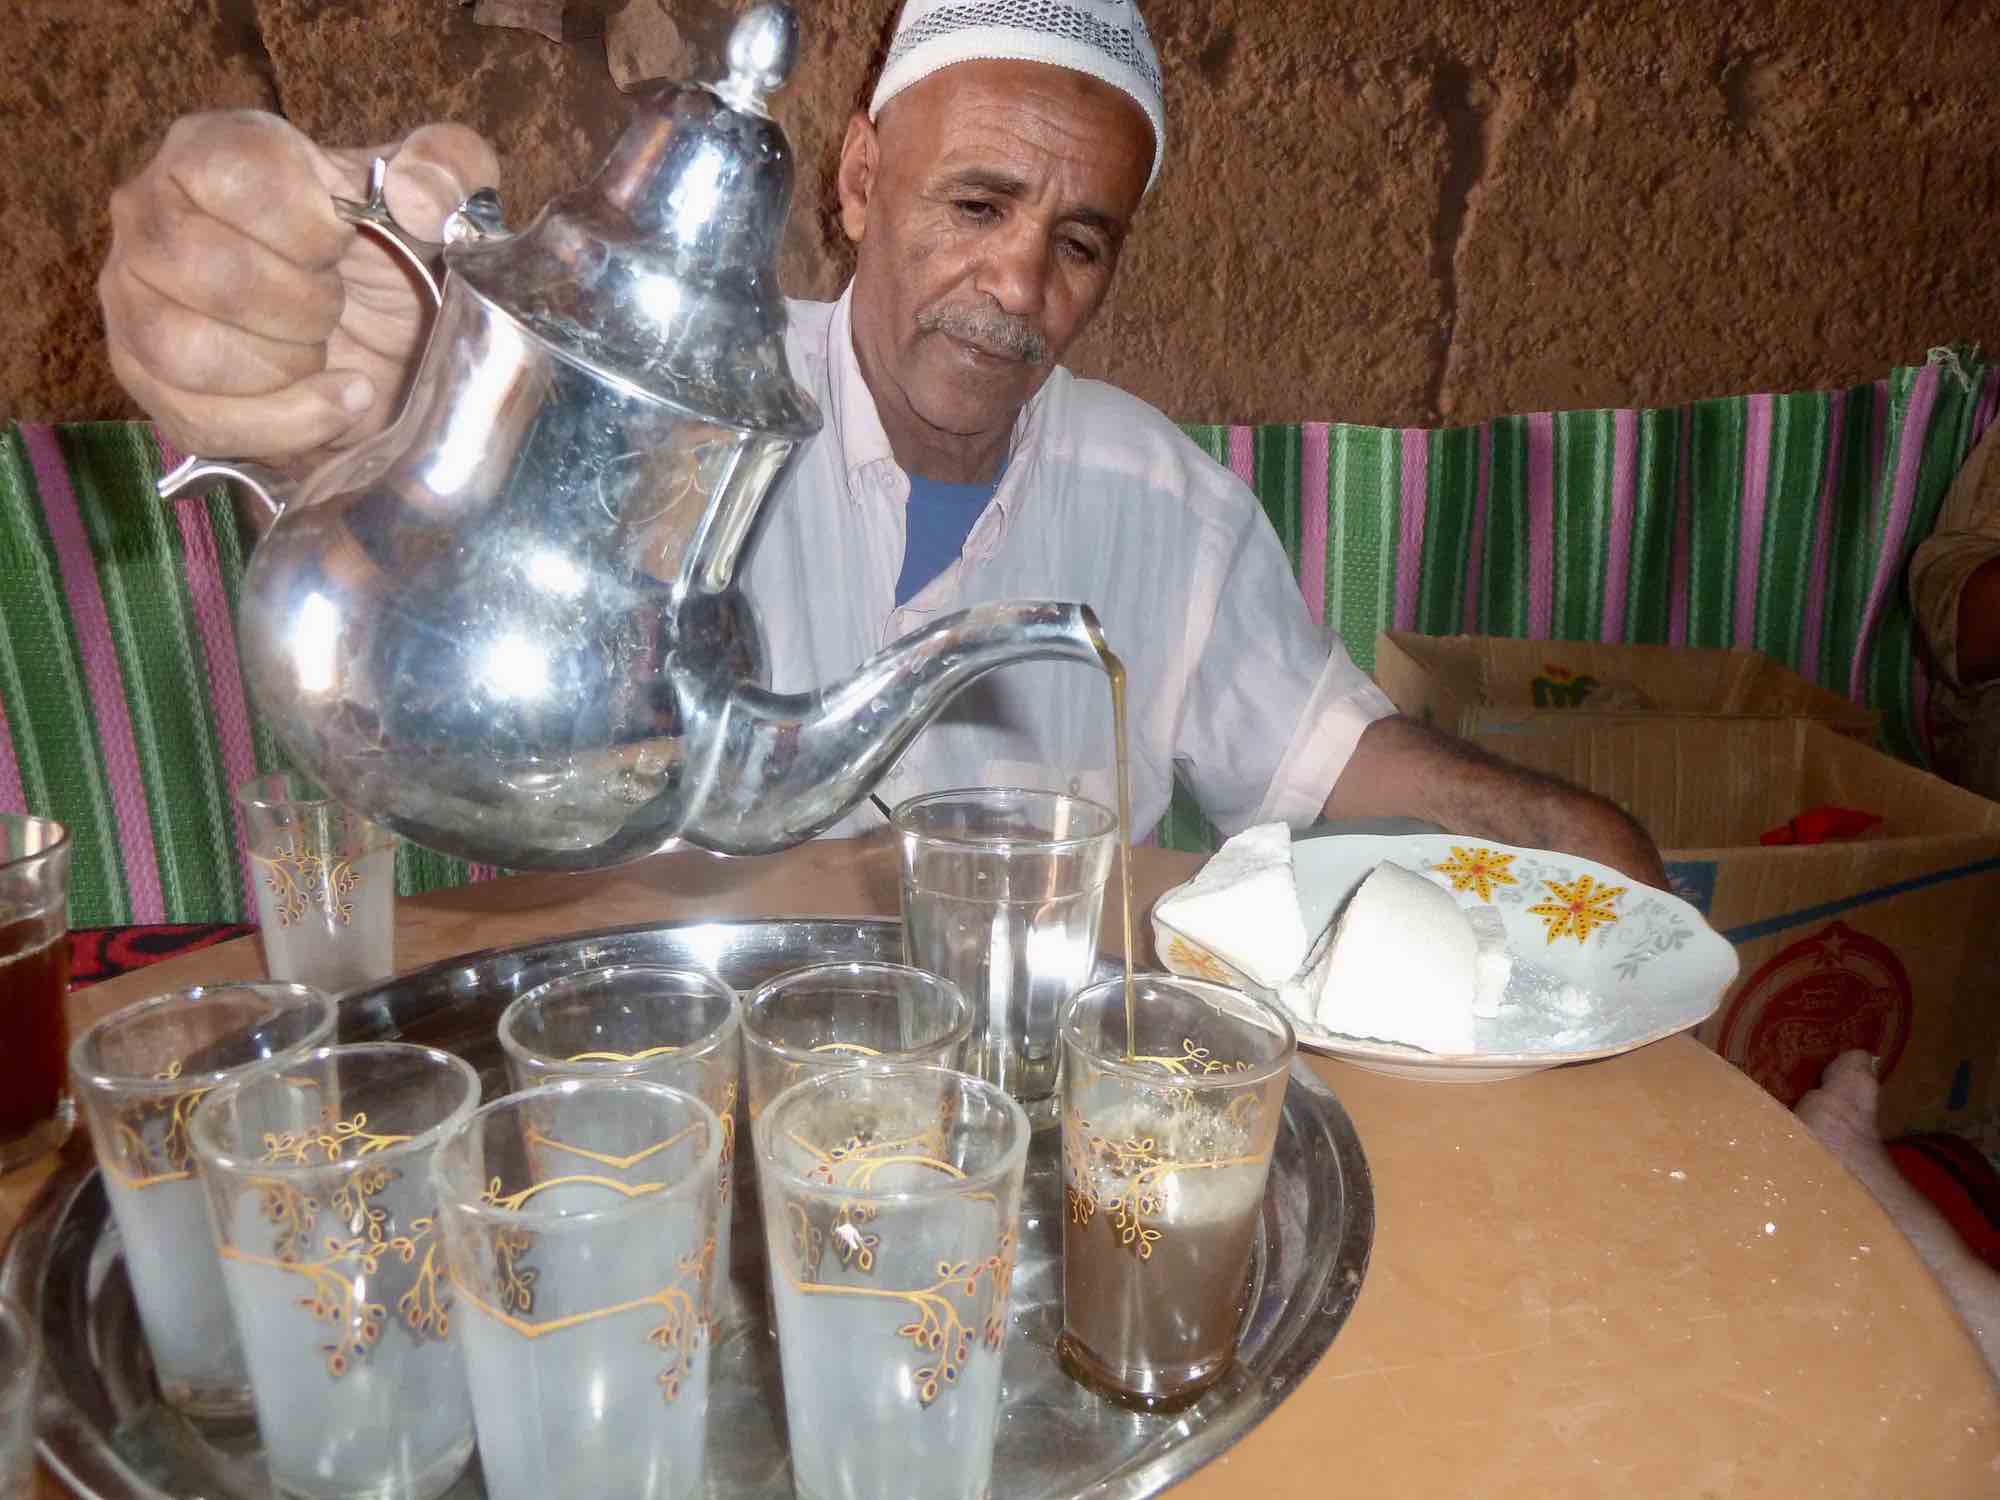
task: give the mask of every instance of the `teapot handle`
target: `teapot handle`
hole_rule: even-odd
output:
[[[398,225],[386,204],[385,189],[387,160],[378,156],[371,161],[367,198],[360,202],[336,196],[331,199],[336,215],[363,230],[373,233],[412,268],[429,295],[434,311],[442,305],[442,292],[432,265],[441,257],[443,246],[418,239]]]
[[[434,265],[441,257],[444,246],[419,239],[400,226],[389,211],[385,195],[387,160],[379,157],[371,162],[367,197],[364,202],[333,196],[334,213],[359,229],[374,234],[414,271],[436,311],[442,304],[442,292]],[[222,460],[192,454],[159,478],[155,490],[166,501],[200,480],[235,479],[256,497],[265,511],[265,525],[282,511],[284,503],[276,493],[287,481],[275,468],[243,460]],[[497,196],[485,188],[452,214],[446,224],[447,241],[481,237],[500,229]]]

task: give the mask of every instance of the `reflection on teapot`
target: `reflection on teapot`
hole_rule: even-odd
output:
[[[730,854],[776,850],[824,830],[860,801],[953,692],[994,667],[1038,656],[1101,663],[1102,637],[1087,607],[1043,602],[983,605],[943,618],[879,652],[844,682],[805,694],[772,694],[758,624],[733,579],[762,502],[821,417],[787,371],[775,250],[792,192],[790,147],[762,101],[792,70],[797,24],[784,4],[764,3],[738,21],[723,82],[672,86],[647,98],[593,180],[553,200],[525,232],[508,234],[491,191],[479,193],[447,221],[440,288],[425,248],[395,230],[381,201],[379,167],[367,205],[340,204],[343,215],[393,240],[439,300],[437,315],[403,410],[385,432],[326,462],[281,502],[268,471],[194,457],[160,481],[163,496],[219,474],[251,485],[275,515],[245,573],[239,631],[249,689],[287,751],[342,799],[420,844],[516,868],[591,869],[642,856],[679,840]]]

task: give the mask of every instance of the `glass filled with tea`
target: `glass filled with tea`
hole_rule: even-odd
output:
[[[1144,973],[1134,978],[1130,1005],[1123,977],[1086,988],[1067,1007],[1060,1030],[1065,1072],[1062,1097],[1064,1330],[1059,1347],[1063,1367],[1075,1378],[1125,1404],[1164,1410],[1188,1403],[1223,1376],[1232,1360],[1246,1309],[1270,1162],[1295,1044],[1292,1026],[1276,1008],[1219,984]]]
[[[0,1173],[22,1165],[61,1143],[71,1128],[74,1113],[64,1090],[65,1054],[64,999],[68,980],[67,881],[71,845],[66,828],[51,820],[24,814],[0,813]]]

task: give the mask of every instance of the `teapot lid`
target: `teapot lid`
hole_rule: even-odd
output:
[[[799,26],[788,4],[767,0],[743,14],[727,42],[728,75],[718,82],[668,84],[649,92],[595,177],[555,199],[518,235],[502,233],[492,193],[477,194],[445,226],[449,269],[561,354],[601,376],[627,384],[701,419],[802,440],[822,425],[815,402],[790,376],[785,354],[785,303],[776,272],[776,254],[793,187],[792,148],[763,101],[788,78],[797,56]]]

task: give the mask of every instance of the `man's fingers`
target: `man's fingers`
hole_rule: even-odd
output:
[[[246,331],[163,297],[112,263],[100,277],[99,292],[109,339],[162,384],[219,395],[261,395],[319,372],[325,364],[324,334],[318,343],[273,339]]]
[[[439,239],[444,218],[479,189],[499,185],[499,163],[491,146],[475,132],[457,124],[439,123],[420,127],[407,136],[390,161],[386,192],[392,212],[415,230],[420,223],[424,239]]]
[[[304,344],[323,342],[342,314],[342,288],[332,267],[306,267],[206,213],[177,192],[165,198],[122,189],[113,198],[114,249],[105,269],[106,279],[126,282],[197,314],[263,338]]]
[[[337,444],[352,430],[374,400],[374,387],[367,378],[352,371],[328,370],[266,395],[216,398],[160,384],[116,345],[109,351],[115,376],[153,416],[168,440],[184,451],[215,457],[259,459],[282,464],[305,452]]]
[[[436,242],[441,236],[443,220],[477,189],[498,185],[498,159],[489,144],[473,130],[454,124],[430,124],[412,131],[403,141],[393,146],[322,152],[323,170],[330,176],[329,191],[354,198],[364,194],[370,162],[377,157],[388,158],[385,194],[391,214],[406,231],[418,238]]]
[[[331,268],[350,245],[353,229],[338,218],[314,168],[314,147],[299,131],[275,116],[255,111],[229,111],[190,116],[177,121],[138,186],[156,174],[165,182],[149,191],[164,191],[167,183],[178,189],[195,209],[263,245],[279,257],[311,269]]]

